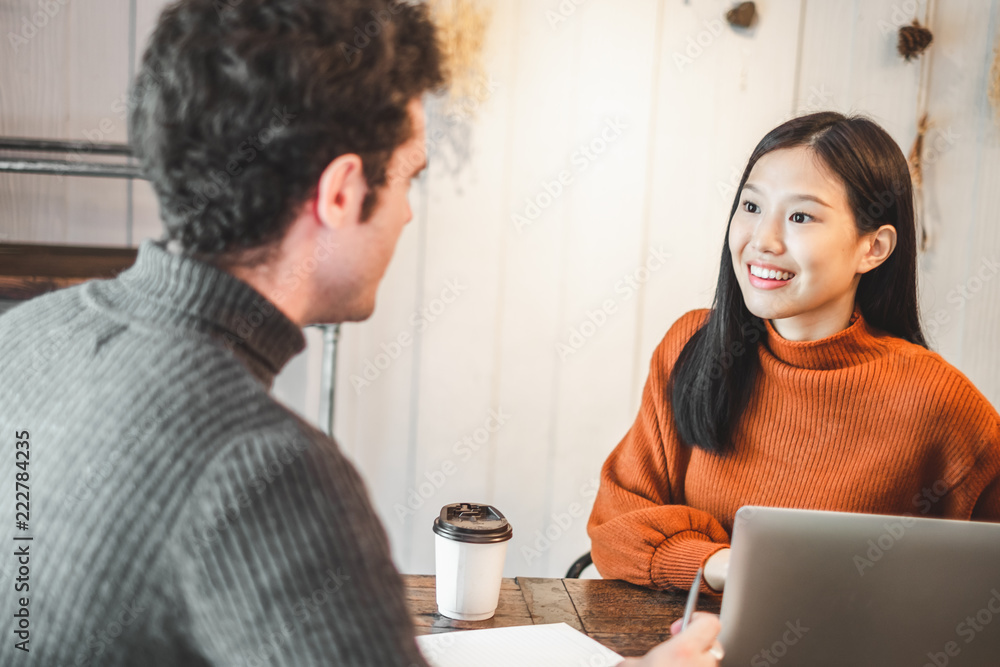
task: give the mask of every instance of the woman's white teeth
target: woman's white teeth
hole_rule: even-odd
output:
[[[788,280],[795,274],[791,273],[764,269],[755,265],[750,265],[750,270],[753,275],[766,279],[777,280]]]

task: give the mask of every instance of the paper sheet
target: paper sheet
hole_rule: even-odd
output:
[[[624,659],[595,640],[563,623],[452,632],[418,636],[417,641],[420,649],[432,667],[613,667]]]

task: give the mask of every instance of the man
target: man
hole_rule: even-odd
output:
[[[411,219],[407,189],[425,165],[423,94],[444,84],[434,29],[423,6],[382,0],[182,0],[165,10],[151,38],[134,91],[130,139],[158,195],[167,238],[141,244],[136,265],[113,280],[96,281],[30,301],[0,319],[0,396],[4,470],[15,470],[15,452],[26,451],[23,481],[30,490],[30,524],[20,532],[4,522],[4,544],[23,546],[31,570],[11,600],[12,582],[5,583],[5,609],[27,609],[19,637],[2,642],[0,663],[48,665],[279,665],[422,666],[398,576],[386,540],[358,474],[332,441],[268,396],[274,377],[288,360],[303,349],[305,324],[364,320],[373,312],[375,295],[403,227]],[[639,664],[709,665],[718,620],[703,616],[681,637],[656,649]],[[368,32],[368,42],[355,43],[358,27]]]

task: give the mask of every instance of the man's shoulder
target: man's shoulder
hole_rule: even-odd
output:
[[[232,428],[224,437],[224,445],[221,449],[240,449],[248,446],[269,450],[283,451],[290,449],[300,452],[310,450],[319,452],[336,451],[336,444],[334,440],[268,394],[264,394],[255,405],[255,414]]]
[[[54,315],[63,320],[71,318],[73,313],[84,308],[81,292],[85,287],[85,283],[45,293],[25,301],[16,303],[0,313],[0,330],[4,333],[5,337],[21,331],[30,336],[30,331],[26,330],[24,325],[30,325],[51,319]]]

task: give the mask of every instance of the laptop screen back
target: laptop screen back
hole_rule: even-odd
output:
[[[730,567],[721,609],[723,666],[769,667],[774,665],[960,667],[1000,666],[1000,524],[747,506],[738,511],[734,526]]]

